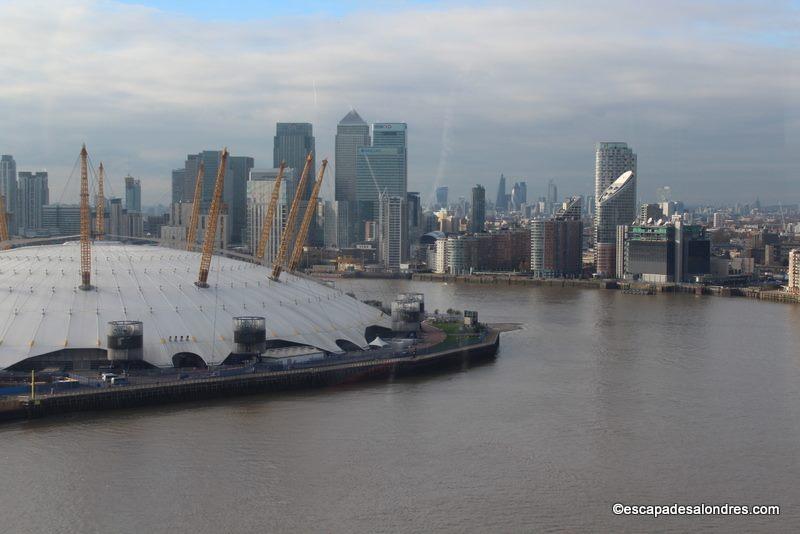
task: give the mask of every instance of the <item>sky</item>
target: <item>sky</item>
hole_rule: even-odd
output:
[[[14,155],[19,170],[49,170],[51,202],[77,202],[78,194],[74,163],[84,141],[95,164],[103,160],[109,177],[108,194],[122,196],[124,175],[130,173],[142,180],[143,204],[169,204],[171,170],[182,166],[187,154],[227,146],[234,155],[254,156],[257,167],[271,167],[275,122],[313,122],[318,156],[333,158],[336,123],[353,107],[369,122],[393,121],[409,123],[409,188],[430,199],[437,185],[450,185],[451,197],[467,196],[472,185],[482,183],[493,201],[501,172],[509,181],[526,180],[530,197],[544,196],[549,179],[557,183],[560,196],[593,192],[594,144],[599,141],[626,141],[638,154],[638,190],[641,201],[655,201],[658,187],[670,186],[673,198],[691,205],[745,202],[800,203],[800,2],[794,1],[500,1],[220,1],[0,0],[0,153]],[[332,197],[332,173],[322,191]]]

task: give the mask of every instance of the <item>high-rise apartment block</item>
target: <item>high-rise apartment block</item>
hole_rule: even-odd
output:
[[[631,224],[636,217],[636,179],[637,161],[636,154],[624,142],[600,142],[595,146],[595,219],[594,224],[596,273],[606,276],[614,276],[616,259],[616,226],[622,224]],[[625,186],[608,190],[627,171],[631,171],[631,177],[626,181]],[[629,205],[632,201],[633,207],[632,215]],[[607,205],[601,210],[603,201]],[[599,218],[603,212],[603,220]]]
[[[379,247],[379,259],[385,269],[389,271],[399,271],[400,264],[403,260],[408,225],[405,201],[404,197],[382,194],[379,200],[378,233]]]
[[[800,249],[793,249],[789,252],[788,277],[788,284],[787,289],[794,294],[800,293]]]
[[[49,196],[48,173],[44,171],[35,172],[21,171],[18,174],[16,212],[16,221],[19,234],[33,236],[43,229],[42,222],[42,207],[49,203]]]
[[[614,276],[616,272],[616,226],[626,224],[631,224],[637,216],[636,195],[636,155],[625,143],[613,142],[603,142],[596,145],[595,177],[595,196],[596,202],[594,232],[596,272],[602,276]]]
[[[10,234],[16,234],[16,222],[17,186],[17,172],[16,163],[12,155],[2,155],[0,158],[0,195],[4,196],[7,223]]]
[[[582,259],[583,225],[581,218],[582,204],[582,197],[573,197],[568,201],[563,203],[556,216],[548,219],[537,219],[531,222],[531,256],[530,265],[532,274],[537,277],[546,278],[577,277],[582,274]]]

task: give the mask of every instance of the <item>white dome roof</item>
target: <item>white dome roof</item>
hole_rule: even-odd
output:
[[[345,340],[366,348],[365,328],[372,325],[390,327],[390,318],[378,310],[325,285],[287,273],[282,274],[280,283],[269,281],[267,267],[214,255],[208,279],[210,288],[195,287],[201,254],[155,246],[131,245],[109,242],[94,242],[92,248],[92,291],[79,290],[79,243],[66,244],[19,248],[0,252],[0,368],[6,368],[24,359],[69,348],[105,349],[107,322],[121,320],[142,321],[144,330],[144,360],[156,366],[171,366],[173,354],[184,352],[199,354],[207,363],[221,363],[233,350],[233,316],[265,316],[268,338],[296,342],[332,352],[342,352],[336,340]]]

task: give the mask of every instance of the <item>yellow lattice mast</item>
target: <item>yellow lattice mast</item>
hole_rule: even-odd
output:
[[[273,221],[279,197],[281,183],[286,165],[285,161],[281,161],[279,172],[275,181],[267,211],[263,222],[262,229],[256,252],[256,259],[260,261],[264,257],[266,245],[270,235],[272,228]]]
[[[9,234],[8,230],[5,206],[5,199],[4,195],[0,195],[0,250],[5,250],[11,247],[7,242],[9,239]]]
[[[105,205],[104,190],[104,178],[105,176],[103,163],[101,161],[98,171],[98,191],[96,199],[96,230],[95,228],[96,239],[101,240],[103,239],[104,229],[104,209]]]
[[[295,241],[294,248],[288,265],[288,269],[291,273],[296,270],[299,264],[304,246],[316,208],[316,204],[328,161],[324,159],[315,182],[302,223],[301,227]]]
[[[281,240],[279,251],[277,256],[273,263],[273,267],[271,279],[278,281],[284,261],[285,261],[289,242],[291,238],[301,198],[307,179],[312,159],[312,153],[309,151],[304,168],[291,205],[286,224]]]
[[[228,155],[230,155],[225,147],[221,153],[220,161],[215,183],[211,205],[207,217],[206,230],[203,245],[200,269],[198,279],[195,283],[198,287],[209,287],[207,282],[217,230],[219,215],[221,208],[223,188],[224,188],[224,178]]]
[[[88,154],[84,143],[80,154],[81,170],[80,195],[80,257],[81,283],[80,287],[83,291],[91,289],[91,269],[90,218],[89,197],[88,174]]]
[[[193,198],[192,211],[189,226],[187,232],[187,241],[186,250],[193,251],[196,243],[197,228],[199,223],[201,203],[202,199],[203,182],[204,172],[204,165],[203,161],[200,161],[196,178],[195,187]]]

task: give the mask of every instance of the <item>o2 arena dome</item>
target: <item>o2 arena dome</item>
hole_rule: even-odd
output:
[[[91,290],[80,290],[80,247],[78,242],[0,250],[0,369],[26,369],[52,366],[86,368],[90,362],[114,360],[121,353],[135,353],[145,366],[170,367],[222,364],[249,335],[235,329],[235,324],[263,324],[261,338],[256,340],[262,348],[296,346],[333,353],[366,348],[369,329],[380,330],[391,327],[390,317],[338,290],[285,271],[278,282],[270,280],[268,267],[214,255],[206,289],[195,286],[201,254],[149,245],[124,245],[120,243],[97,241],[92,244]]]

